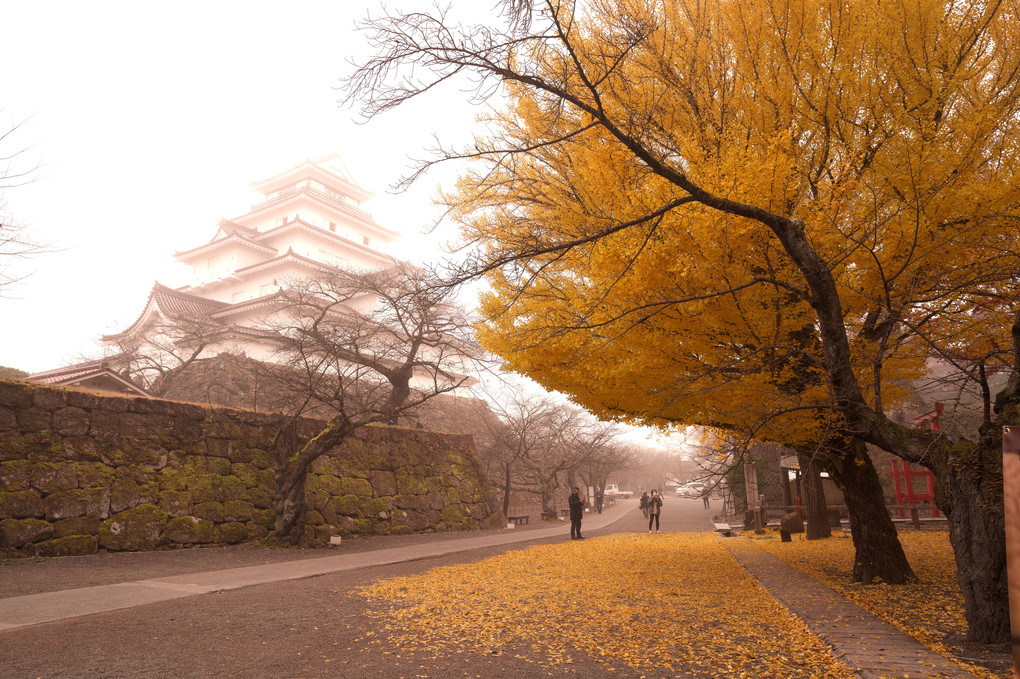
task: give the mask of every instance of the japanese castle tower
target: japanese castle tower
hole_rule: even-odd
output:
[[[156,282],[141,316],[124,332],[104,337],[107,343],[117,343],[145,331],[157,322],[192,322],[213,328],[223,336],[218,351],[240,346],[250,358],[263,359],[270,349],[255,326],[273,306],[272,296],[290,279],[308,277],[329,266],[371,271],[391,267],[396,262],[383,251],[399,234],[376,223],[360,205],[372,195],[359,186],[336,153],[317,160],[308,160],[290,170],[251,185],[265,198],[244,215],[220,222],[212,239],[204,245],[175,253],[175,259],[191,266],[190,283],[174,290]]]

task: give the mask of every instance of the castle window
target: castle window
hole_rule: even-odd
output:
[[[329,229],[330,231],[335,233],[336,231],[336,223],[331,221],[330,223],[329,221]]]
[[[369,246],[370,244],[370,238],[367,236],[363,236],[363,243],[365,246]]]

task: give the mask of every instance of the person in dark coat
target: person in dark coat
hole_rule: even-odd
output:
[[[642,493],[640,500],[639,506],[642,511],[645,518],[648,518],[649,513],[648,508],[648,503],[649,497],[647,491]]]
[[[568,500],[571,524],[571,539],[583,539],[581,533],[581,526],[583,515],[583,508],[586,500],[580,496],[580,489],[574,486]]]
[[[649,519],[649,533],[651,533],[653,524],[654,522],[655,532],[658,532],[659,528],[659,520],[662,504],[662,498],[654,488],[648,501]]]
[[[601,514],[602,513],[604,494],[601,488],[596,488],[595,496],[595,502],[597,513]]]

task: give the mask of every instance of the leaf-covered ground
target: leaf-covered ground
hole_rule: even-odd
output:
[[[604,671],[622,670],[649,678],[665,676],[775,678],[851,678],[852,674],[807,627],[767,594],[732,558],[714,534],[668,533],[656,535],[622,534],[513,551],[475,563],[435,569],[420,575],[381,581],[365,589],[363,594],[377,602],[373,614],[379,617],[391,643],[406,652],[444,655],[468,649],[489,655],[512,651],[550,669],[584,659],[602,663]]]
[[[1007,667],[993,671],[962,660],[971,657],[993,667],[999,663],[985,649],[964,647],[963,642],[967,629],[962,595],[957,582],[955,562],[947,531],[905,531],[900,534],[901,544],[919,581],[902,585],[888,585],[881,582],[866,586],[849,582],[855,550],[851,539],[838,537],[808,541],[802,535],[794,536],[793,542],[783,543],[777,538],[757,540],[757,544],[773,554],[834,589],[870,612],[892,624],[943,655],[954,660],[978,677],[1011,679],[1014,673]]]

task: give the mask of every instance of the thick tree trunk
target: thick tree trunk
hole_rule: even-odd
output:
[[[848,510],[851,532],[856,552],[851,581],[869,584],[877,577],[889,584],[899,584],[916,578],[908,562],[899,540],[895,526],[885,506],[883,490],[876,470],[862,441],[853,440],[836,468],[836,480],[843,490]]]
[[[949,513],[950,536],[956,560],[958,581],[964,597],[969,641],[992,644],[1006,643],[1010,638],[1009,601],[1008,594],[1002,456],[1002,426],[1020,423],[1020,374],[1015,373],[1006,388],[998,394],[995,405],[996,416],[992,424],[982,426],[979,443],[975,446],[958,445],[951,456],[947,481],[951,505]],[[1020,315],[1013,328],[1015,360],[1020,364]]]
[[[950,532],[957,568],[957,577],[964,599],[969,641],[992,644],[1005,643],[1010,640],[1010,631],[1001,468],[1001,442],[997,454],[1000,463],[998,477],[985,465],[973,464],[974,461],[954,460],[954,471],[948,480],[953,506],[949,518]]]
[[[828,518],[826,502],[822,486],[821,473],[821,467],[815,459],[814,451],[808,452],[797,449],[797,454],[802,477],[801,486],[806,514],[806,536],[808,540],[828,538],[831,534]]]
[[[278,464],[275,473],[276,496],[275,501],[275,535],[277,539],[292,545],[299,544],[303,538],[306,521],[306,506],[305,489],[308,465],[299,459],[288,464]]]
[[[547,517],[556,517],[556,511],[553,507],[553,498],[558,484],[555,473],[542,479],[541,492],[542,514]]]
[[[330,421],[327,426],[303,445],[298,444],[296,422],[292,420],[281,427],[271,446],[274,457],[275,505],[275,537],[280,541],[295,545],[302,541],[306,520],[306,507],[305,488],[308,470],[314,460],[340,444],[358,428],[348,420],[341,417]]]
[[[512,464],[506,463],[504,471],[504,480],[503,505],[503,513],[504,517],[511,515],[509,511],[512,492],[511,482]]]

